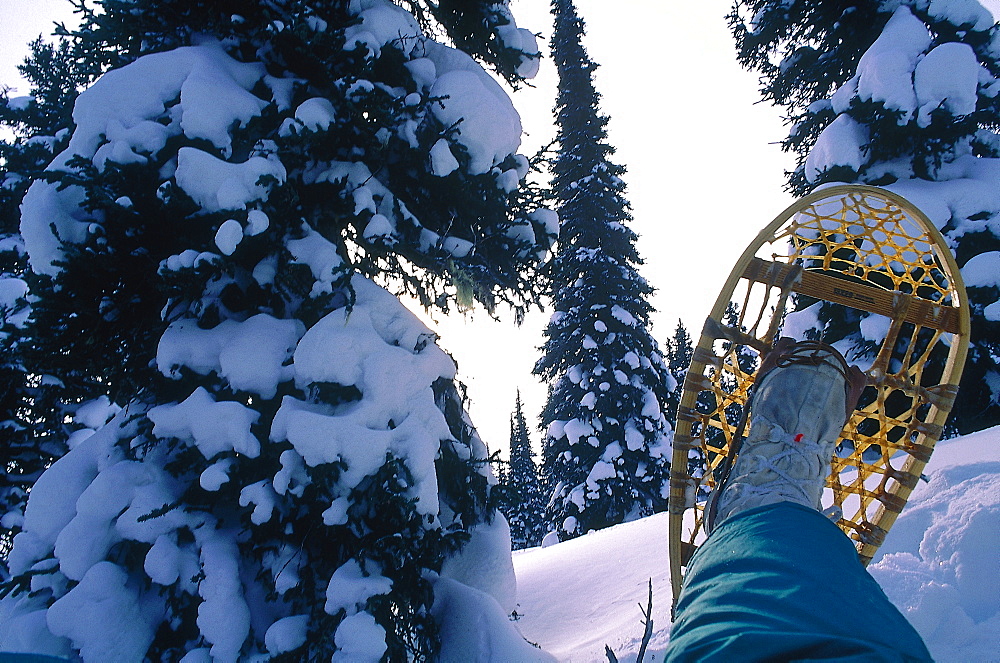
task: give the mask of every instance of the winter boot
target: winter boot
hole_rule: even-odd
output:
[[[849,366],[837,350],[826,344],[782,338],[762,362],[759,378],[749,402],[749,433],[734,445],[706,507],[706,531],[710,533],[720,523],[741,511],[778,502],[790,502],[821,509],[821,498],[825,480],[830,470],[830,461],[841,432],[863,389],[866,377],[858,368]]]

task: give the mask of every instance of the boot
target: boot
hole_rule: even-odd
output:
[[[792,502],[820,510],[825,479],[830,470],[830,461],[842,430],[864,387],[865,375],[855,367],[849,366],[839,352],[831,346],[809,341],[798,342],[782,338],[762,363],[761,374],[749,402],[749,432],[741,443],[734,445],[735,463],[730,457],[724,465],[723,476],[710,496],[706,509],[706,531],[710,533],[720,523],[744,510],[780,502]]]

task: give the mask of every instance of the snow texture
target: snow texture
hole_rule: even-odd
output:
[[[30,310],[25,304],[25,298],[28,293],[28,287],[25,281],[5,274],[0,279],[0,321],[5,321],[17,328],[22,328],[27,321]]]
[[[930,112],[940,107],[948,111],[954,116],[962,116],[972,114],[976,108],[980,66],[970,45],[950,42],[938,46],[929,52],[918,64],[914,72],[914,87],[916,91],[919,126],[926,126],[930,125]]]
[[[217,401],[202,387],[198,387],[186,400],[178,404],[157,406],[148,412],[148,418],[154,423],[153,434],[160,439],[175,438],[194,444],[207,460],[227,451],[235,451],[255,458],[260,452],[260,444],[249,428],[259,419],[259,413],[235,401]]]
[[[310,294],[315,295],[332,292],[332,286],[343,263],[335,245],[310,227],[304,229],[304,237],[287,241],[287,247],[296,263],[307,265],[316,281]]]
[[[201,546],[201,566],[204,577],[200,583],[198,591],[203,600],[198,607],[197,624],[203,636],[211,645],[210,652],[214,661],[235,663],[239,657],[241,649],[250,629],[250,612],[245,599],[243,587],[239,574],[239,552],[236,545],[235,534],[222,531],[202,531],[205,538]]]
[[[513,556],[518,582],[518,626],[529,641],[536,643],[559,660],[580,663],[607,662],[604,646],[610,645],[620,660],[635,660],[622,656],[637,653],[642,633],[640,603],[645,607],[649,578],[653,580],[654,602],[654,636],[650,653],[663,651],[669,635],[670,584],[667,557],[667,513],[646,518],[588,533],[578,538],[537,548],[514,552]]]
[[[284,168],[276,157],[253,156],[243,163],[230,163],[201,150],[191,147],[183,147],[178,150],[175,178],[178,186],[186,193],[206,212],[246,209],[251,203],[266,200],[267,188],[260,183],[261,178],[269,176],[280,182],[284,181],[286,173]]]
[[[129,663],[142,660],[154,636],[156,624],[155,604],[145,606],[135,589],[130,587],[128,575],[122,568],[110,562],[99,562],[90,568],[78,584],[50,607],[47,616],[48,627],[54,635],[71,639],[85,661],[106,661],[110,663]],[[100,617],[95,619],[81,618],[86,615]],[[144,611],[144,606],[154,610]]]
[[[857,122],[848,115],[844,114],[837,117],[820,135],[806,160],[805,167],[806,176],[811,181],[815,181],[824,170],[840,166],[849,168],[857,172],[867,161],[864,149],[869,139],[867,128]]]
[[[940,21],[946,21],[957,26],[967,26],[974,30],[981,31],[987,30],[996,23],[994,17],[984,5],[977,0],[931,0],[926,3],[928,15]]]
[[[869,569],[889,597],[903,612],[925,640],[932,655],[938,661],[990,660],[1000,649],[1000,596],[995,589],[1000,586],[1000,566],[995,555],[1000,546],[1000,429],[994,428],[940,444],[926,471],[930,481],[919,484]]]
[[[427,42],[427,56],[440,73],[428,92],[433,97],[443,97],[442,102],[432,110],[445,127],[457,125],[456,142],[464,148],[469,160],[469,171],[474,174],[485,173],[509,155],[515,153],[520,143],[522,129],[519,117],[510,99],[501,86],[465,53],[431,42]]]
[[[306,642],[309,615],[298,615],[280,619],[270,626],[265,635],[265,645],[268,651],[273,654],[278,654],[295,650]]]
[[[432,168],[432,172],[439,177],[444,177],[456,170],[459,166],[458,162],[455,158],[446,140],[442,138],[437,141],[432,147],[430,152]]]
[[[287,396],[274,419],[270,436],[272,441],[288,440],[309,467],[339,461],[347,464],[340,481],[347,491],[382,465],[388,452],[405,460],[414,476],[413,494],[419,513],[437,514],[437,486],[434,463],[440,441],[451,437],[446,420],[435,404],[432,384],[439,378],[452,379],[456,373],[453,360],[433,342],[433,336],[420,321],[385,290],[357,276],[352,282],[358,299],[350,312],[343,308],[327,315],[303,335],[294,353],[295,383],[304,387],[312,383],[333,383],[356,386],[365,397],[353,407],[337,412],[316,412]]]
[[[988,251],[971,257],[961,270],[966,287],[995,288],[1000,288],[1000,272],[997,268],[1000,263],[1000,251]]]
[[[371,597],[387,594],[392,590],[392,581],[380,575],[363,571],[357,560],[350,560],[335,571],[331,578],[326,591],[326,603],[324,609],[328,614],[337,614],[339,610],[344,610],[348,616],[357,615]]]
[[[888,109],[903,111],[902,124],[911,117],[917,106],[917,98],[914,90],[913,73],[920,57],[930,45],[931,38],[923,22],[917,19],[905,5],[896,10],[879,37],[860,59],[856,81],[858,97],[864,100],[882,101]]]
[[[362,612],[346,617],[339,625],[334,635],[334,640],[337,646],[338,650],[331,659],[331,663],[378,663],[386,650],[385,631],[370,614]]]
[[[336,118],[336,112],[331,102],[325,98],[317,97],[306,100],[297,107],[295,111],[295,118],[300,122],[308,129],[314,131],[326,131]]]
[[[434,586],[435,602],[431,612],[440,623],[441,648],[439,660],[443,663],[465,663],[471,661],[538,663],[555,662],[556,658],[542,650],[535,648],[524,639],[510,620],[508,615],[490,595],[449,578],[439,578]]]
[[[216,234],[215,242],[220,251],[225,255],[232,255],[244,236],[243,228],[239,222],[233,219],[227,219],[220,227]]]
[[[505,614],[513,612],[516,606],[516,583],[513,565],[508,552],[511,548],[510,527],[502,514],[496,511],[492,523],[481,523],[470,530],[471,538],[459,553],[447,559],[443,565],[441,573],[442,577],[450,578],[490,596],[502,609]]]
[[[113,404],[107,396],[101,396],[81,405],[74,414],[74,422],[91,429],[96,429],[102,426],[117,413],[120,409],[117,405]]]

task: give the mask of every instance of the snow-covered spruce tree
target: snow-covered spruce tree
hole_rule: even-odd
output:
[[[830,182],[877,184],[903,195],[920,207],[945,235],[963,272],[973,309],[972,345],[950,427],[964,433],[1000,423],[1000,170],[1000,33],[991,14],[974,0],[905,0],[897,3],[872,0],[832,3],[806,1],[740,0],[730,18],[743,64],[762,73],[763,97],[785,107],[792,129],[783,146],[797,155],[797,167],[789,176],[789,188],[798,195]],[[824,309],[815,312],[815,330],[861,359],[871,352],[876,325],[864,325],[865,315],[855,311],[841,317]]]
[[[0,140],[0,441],[0,577],[4,576],[11,537],[20,530],[28,489],[44,468],[65,453],[70,432],[81,425],[73,414],[90,395],[76,388],[71,374],[58,380],[35,365],[26,343],[29,313],[28,296],[29,282],[35,281],[27,266],[27,256],[19,231],[20,203],[29,185],[67,144],[71,123],[70,110],[80,86],[92,79],[65,40],[48,43],[39,38],[30,45],[30,55],[18,69],[30,85],[30,95],[13,97],[9,88],[0,92],[0,124],[9,136]],[[93,412],[84,411],[78,419],[94,420]],[[96,388],[94,395],[104,393]]]
[[[648,331],[652,288],[636,271],[641,260],[634,246],[636,235],[627,227],[631,209],[624,195],[623,168],[610,160],[614,150],[607,142],[606,118],[598,112],[599,96],[593,84],[594,65],[580,42],[585,28],[571,0],[554,0],[555,26],[551,47],[559,78],[557,113],[559,149],[553,165],[553,186],[560,210],[560,238],[558,250],[551,264],[553,315],[545,331],[546,340],[534,372],[549,382],[550,392],[540,420],[546,435],[543,447],[544,472],[553,490],[547,509],[548,525],[565,539],[665,509],[667,494],[670,430],[661,408],[673,384],[657,345]]]
[[[683,384],[687,371],[690,366],[693,355],[693,342],[682,320],[678,319],[673,337],[668,340],[666,354],[667,367],[671,377],[677,387],[668,394],[665,404],[665,417],[673,429],[676,425],[676,415],[682,392],[680,388]]]
[[[504,489],[501,510],[506,516],[510,526],[512,545],[514,550],[537,546],[546,532],[544,517],[544,502],[536,464],[519,390],[518,390],[514,411],[511,416],[510,457],[509,469],[503,482]]]
[[[32,421],[28,411],[34,392],[29,376],[21,360],[19,344],[22,328],[29,312],[27,301],[27,285],[21,277],[24,260],[23,247],[16,233],[2,232],[0,236],[0,259],[4,260],[0,268],[0,465],[0,564],[0,581],[7,580],[6,558],[13,537],[20,529],[28,488],[45,466],[65,451],[61,446],[53,451],[45,452],[44,447],[33,440]],[[0,177],[6,174],[0,169]]]
[[[6,556],[9,551],[12,536],[19,531],[28,488],[45,466],[63,453],[65,448],[61,446],[47,453],[43,451],[43,445],[34,443],[33,417],[28,413],[36,391],[23,362],[20,349],[23,327],[30,311],[27,299],[28,287],[24,277],[27,262],[23,244],[17,231],[16,204],[18,174],[10,169],[10,158],[19,156],[19,151],[14,144],[3,141],[0,145],[0,256],[0,581],[7,579]],[[0,97],[0,116],[5,112],[8,99]]]
[[[12,580],[0,605],[0,649],[79,655],[86,661],[282,659],[352,661],[477,660],[484,642],[500,658],[529,661],[541,655],[517,636],[505,616],[513,607],[509,536],[503,518],[493,516],[485,448],[466,418],[454,382],[455,366],[428,330],[376,281],[440,307],[506,301],[520,310],[536,297],[532,267],[545,254],[554,233],[554,213],[520,206],[527,160],[517,154],[521,124],[505,92],[468,54],[427,37],[411,12],[385,0],[277,0],[269,3],[105,0],[73,36],[106,72],[74,104],[72,137],[24,195],[20,225],[32,271],[52,282],[36,294],[28,339],[37,353],[55,352],[81,376],[97,380],[124,409],[51,466],[32,487],[23,525],[9,556]],[[463,3],[479,17],[468,30],[462,13],[444,14],[440,29],[512,78],[533,73],[535,50],[532,36],[514,25],[505,3]],[[448,3],[403,3],[432,22]]]

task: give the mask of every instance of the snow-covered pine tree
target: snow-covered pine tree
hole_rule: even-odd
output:
[[[693,356],[693,342],[682,320],[678,318],[673,337],[668,340],[666,354],[667,368],[674,383],[677,387],[668,394],[666,401],[664,414],[673,429],[676,424],[677,409],[680,401],[682,385]]]
[[[104,0],[73,34],[74,43],[104,75],[77,98],[69,141],[24,194],[20,227],[32,271],[50,283],[36,292],[28,341],[39,356],[50,352],[79,379],[98,382],[124,409],[56,462],[33,485],[22,528],[8,557],[12,578],[0,607],[0,648],[82,656],[84,660],[243,660],[261,656],[333,661],[474,660],[483,641],[509,660],[534,660],[541,655],[516,635],[505,616],[513,607],[509,536],[504,520],[489,511],[486,449],[467,420],[454,382],[455,366],[425,327],[376,281],[439,307],[505,301],[520,309],[537,297],[533,265],[545,255],[555,230],[555,213],[520,205],[527,160],[516,153],[522,127],[505,91],[469,54],[428,37],[412,12],[385,0],[277,0],[268,3]],[[403,3],[438,29],[512,78],[533,74],[537,55],[532,35],[516,27],[504,2],[438,3]]]
[[[34,441],[33,421],[29,411],[35,390],[21,358],[20,347],[21,331],[29,312],[27,300],[27,283],[22,279],[24,264],[23,246],[16,233],[0,232],[0,345],[0,444],[0,582],[8,578],[6,559],[13,537],[20,529],[28,489],[46,465],[66,451],[61,445],[56,450],[46,452],[43,445]],[[0,179],[6,174],[0,166]]]
[[[65,453],[70,432],[81,425],[69,421],[86,397],[81,392],[70,396],[67,387],[73,378],[57,379],[34,364],[25,342],[29,316],[28,287],[34,279],[27,266],[27,255],[19,232],[20,204],[27,189],[68,141],[72,106],[80,87],[94,77],[80,64],[67,41],[46,42],[40,38],[30,44],[30,55],[18,68],[30,87],[30,95],[12,97],[9,88],[0,92],[0,124],[8,135],[0,140],[0,441],[0,578],[5,577],[6,557],[12,537],[20,530],[28,488],[48,465]]]
[[[789,176],[789,189],[799,195],[832,181],[881,185],[913,201],[945,235],[963,272],[973,309],[972,345],[950,427],[963,433],[1000,424],[1000,196],[1000,79],[1000,33],[990,12],[973,0],[905,0],[898,2],[867,0],[831,3],[806,0],[738,0],[730,18],[742,64],[761,73],[763,97],[783,107],[792,129],[783,146],[797,156],[797,166]],[[879,326],[856,311],[842,317],[824,309],[816,312],[814,324],[825,337],[864,360]]]
[[[551,265],[553,315],[545,331],[543,354],[533,370],[550,384],[550,392],[540,420],[546,436],[543,447],[544,472],[553,490],[546,514],[550,527],[565,539],[665,509],[667,496],[670,428],[662,409],[673,383],[655,340],[648,331],[652,288],[636,271],[641,260],[635,248],[636,234],[629,228],[630,206],[624,195],[623,168],[610,160],[614,150],[607,141],[607,120],[598,110],[599,95],[592,80],[595,66],[581,43],[585,28],[571,0],[552,0],[555,17],[552,51],[559,77],[557,105],[558,152],[553,165],[553,185],[560,213],[560,243]]]
[[[544,516],[545,505],[528,429],[519,390],[516,397],[515,409],[511,416],[510,449],[510,461],[504,486],[503,504],[501,511],[505,514],[510,525],[512,545],[515,550],[534,546],[539,544],[546,531]]]

